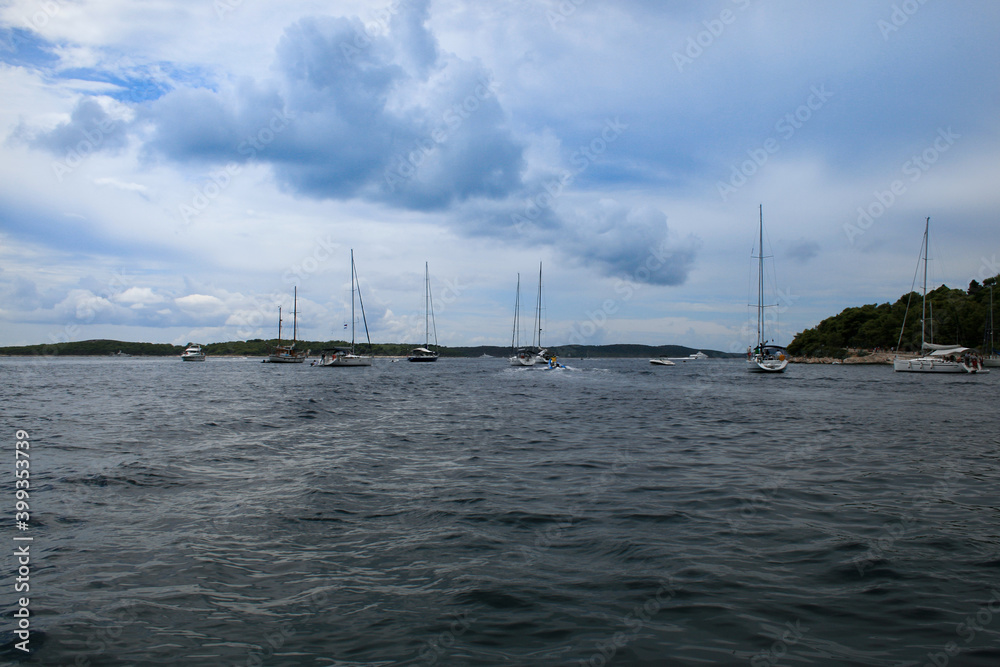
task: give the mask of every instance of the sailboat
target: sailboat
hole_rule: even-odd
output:
[[[923,265],[923,284],[921,326],[921,356],[916,358],[901,358],[897,355],[893,361],[894,372],[945,373],[976,373],[982,371],[977,351],[963,346],[934,344],[926,340],[927,319],[927,271],[929,228],[929,216],[925,222],[925,231],[923,236],[921,258]],[[905,313],[897,347],[897,352],[901,345],[906,322]]]
[[[513,331],[512,338],[512,355],[509,359],[510,365],[515,366],[529,367],[539,364],[547,364],[548,362],[545,357],[546,350],[541,347],[541,309],[542,287],[542,266],[540,262],[538,288],[532,344],[527,346],[521,346],[519,341],[520,335],[519,309],[520,277],[518,273],[517,290],[516,294]]]
[[[993,285],[990,285],[990,303],[989,310],[987,314],[986,328],[984,334],[984,344],[985,354],[982,365],[988,368],[995,368],[1000,367],[1000,356],[997,352],[994,341],[993,320]]]
[[[293,301],[293,337],[291,345],[281,345],[281,306],[279,306],[278,333],[277,345],[271,351],[266,361],[270,363],[303,363],[307,355],[306,351],[299,351],[295,350],[297,335],[297,287],[295,287]]]
[[[765,333],[765,326],[766,320],[764,310],[768,306],[764,304],[764,267],[762,205],[760,205],[760,214],[758,253],[756,257],[759,261],[758,266],[757,340],[754,348],[748,347],[746,365],[749,372],[779,373],[784,371],[788,363],[788,355],[785,348],[768,342]]]
[[[408,357],[408,361],[413,362],[433,362],[438,359],[439,353],[430,349],[430,337],[431,323],[433,323],[433,305],[429,280],[429,271],[427,262],[425,262],[425,346],[413,349]],[[436,330],[436,323],[433,328],[434,332],[435,346],[437,345]]]
[[[324,351],[318,365],[328,367],[359,367],[372,365],[372,357],[355,354],[355,291],[361,308],[362,319],[365,325],[366,336],[370,350],[371,343],[364,312],[359,282],[357,276],[352,248],[351,255],[351,349],[340,348]]]

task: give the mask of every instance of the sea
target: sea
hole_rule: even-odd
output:
[[[747,374],[742,360],[709,360],[654,367],[645,359],[564,359],[561,370],[515,369],[501,358],[451,359],[422,364],[378,358],[371,368],[326,368],[214,357],[200,364],[160,358],[0,358],[7,509],[0,664],[85,665],[378,665],[779,665],[1000,665],[1000,374],[935,376],[894,373],[890,366],[792,365],[781,375]],[[27,522],[15,523],[15,471],[30,470],[30,486],[22,496]]]

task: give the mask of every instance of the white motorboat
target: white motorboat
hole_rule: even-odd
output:
[[[201,345],[192,343],[187,346],[181,356],[181,361],[205,361],[206,357]]]
[[[651,359],[649,360],[650,364],[657,365],[668,366],[672,366],[676,365],[674,361],[669,358],[661,357],[662,358]]]
[[[700,351],[699,351],[686,357],[668,357],[669,360],[682,363],[692,361],[704,360],[709,358],[708,355]]]
[[[929,216],[925,222],[925,231],[923,236],[921,258],[923,265],[923,285],[921,327],[921,356],[914,358],[902,358],[897,355],[893,361],[893,367],[896,372],[941,373],[970,373],[989,372],[984,369],[978,351],[963,346],[935,344],[926,340],[927,318],[927,268],[929,229]],[[897,352],[901,346],[909,305],[908,301],[897,346]]]
[[[440,354],[430,349],[430,332],[433,327],[435,344],[437,346],[436,330],[436,325],[433,314],[433,305],[429,280],[429,272],[428,265],[425,261],[425,346],[413,349],[407,359],[411,362],[436,362]]]
[[[305,351],[299,351],[295,349],[297,336],[297,287],[295,287],[293,297],[293,338],[290,345],[281,345],[281,326],[282,322],[281,313],[281,306],[279,306],[278,338],[277,343],[268,356],[266,360],[269,363],[303,363],[308,355]]]
[[[757,336],[756,347],[748,347],[746,365],[748,371],[759,373],[779,373],[784,371],[788,363],[788,355],[785,348],[767,341],[765,334],[765,327],[766,321],[764,308],[774,307],[764,304],[764,267],[762,205],[760,211],[758,254],[758,291],[757,314]]]
[[[372,356],[358,355],[355,350],[355,292],[357,296],[357,300],[360,305],[362,317],[364,324],[369,347],[371,349],[371,343],[364,311],[359,282],[357,276],[352,248],[351,256],[351,346],[349,350],[345,348],[336,348],[330,350],[331,354],[324,353],[317,365],[325,367],[364,367],[372,365]]]

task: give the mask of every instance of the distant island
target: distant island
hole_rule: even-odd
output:
[[[902,352],[915,352],[920,348],[921,332],[921,295],[914,292],[902,296],[894,303],[872,304],[844,309],[840,314],[822,320],[817,326],[798,333],[787,348],[793,360],[808,361],[816,359],[841,360],[866,363],[883,363],[890,359],[898,343]],[[995,287],[1000,274],[979,283],[974,279],[966,290],[952,289],[944,285],[928,293],[928,332],[936,343],[950,343],[983,350],[984,334],[990,307],[990,288]],[[905,314],[906,326],[901,344],[899,338]]]
[[[116,356],[120,351],[121,355],[159,357],[180,356],[186,346],[100,339],[83,341],[21,346],[0,347],[0,356]],[[685,357],[700,350],[678,345],[653,346],[632,344],[613,344],[609,345],[570,345],[549,347],[547,351],[559,357],[572,358],[593,357],[602,358]],[[220,342],[203,345],[203,349],[208,356],[232,356],[265,357],[278,341],[274,339],[253,339],[245,341]],[[495,346],[457,347],[434,346],[442,357],[479,357],[483,356],[506,357],[511,353],[508,347]],[[389,357],[405,357],[417,344],[384,343],[371,345],[371,355]],[[312,355],[318,357],[323,350],[351,345],[344,341],[297,341],[297,349],[310,350]],[[702,349],[710,358],[731,358],[743,355]],[[363,349],[368,353],[368,346],[364,344]]]

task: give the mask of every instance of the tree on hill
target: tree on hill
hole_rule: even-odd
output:
[[[846,357],[847,348],[895,348],[898,343],[901,350],[915,351],[919,349],[921,337],[922,299],[920,293],[913,292],[902,296],[894,303],[872,304],[846,308],[839,314],[822,320],[817,326],[803,331],[796,335],[787,349],[792,355]],[[927,294],[926,340],[940,343],[953,343],[969,347],[981,347],[989,305],[990,288],[996,285],[1000,275],[984,280],[982,285],[973,280],[966,291],[941,286]],[[903,328],[904,314],[907,322]],[[901,329],[904,337],[899,338]]]

